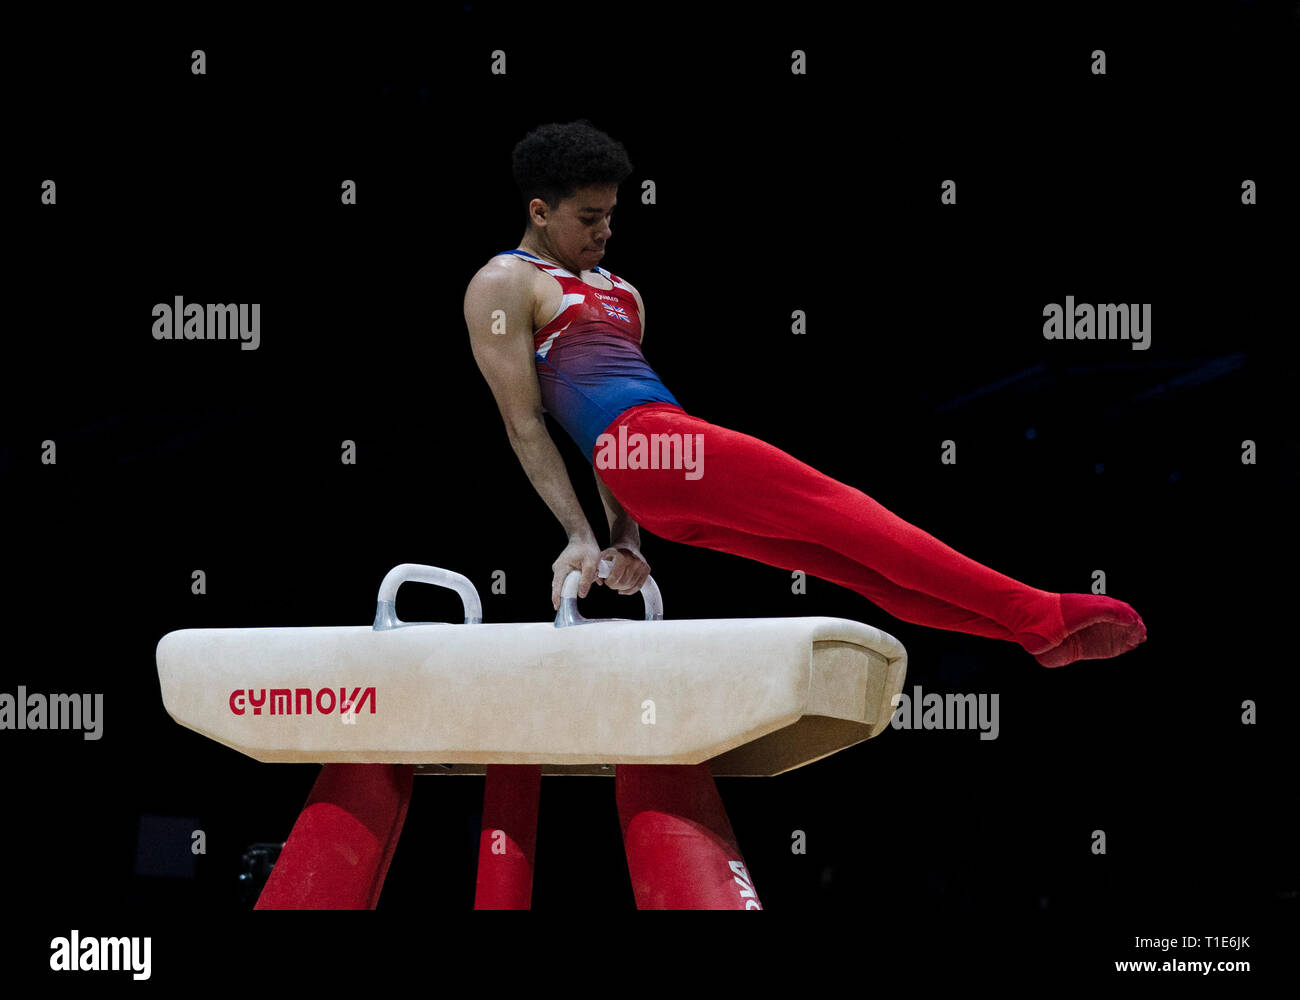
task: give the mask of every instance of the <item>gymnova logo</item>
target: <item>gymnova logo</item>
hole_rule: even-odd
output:
[[[703,434],[655,433],[648,435],[637,432],[628,434],[626,425],[620,424],[617,439],[609,433],[603,433],[597,438],[594,464],[596,469],[686,469],[686,480],[699,480],[703,473]]]
[[[981,741],[996,739],[999,733],[998,694],[949,693],[945,695],[923,694],[920,686],[915,684],[912,696],[901,692],[893,696],[891,703],[896,709],[890,724],[896,729],[958,730],[967,729],[979,729]]]
[[[151,937],[80,938],[79,931],[74,929],[69,938],[57,937],[51,940],[50,968],[55,971],[132,971],[134,980],[148,980],[151,974]]]
[[[739,896],[746,901],[745,910],[761,910],[762,906],[759,902],[750,876],[742,861],[734,860],[728,863],[733,876],[733,880],[739,887]]]
[[[269,715],[311,715],[314,703],[317,714],[329,715],[338,707],[340,715],[354,717],[368,705],[370,715],[376,714],[376,687],[355,687],[349,696],[346,686],[339,686],[337,699],[332,688],[326,686],[313,692],[311,688],[247,689],[235,689],[229,696],[228,703],[232,714],[243,716],[251,709],[252,715],[261,716],[265,708]]]

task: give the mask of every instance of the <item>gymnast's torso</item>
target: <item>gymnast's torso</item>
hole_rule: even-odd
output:
[[[499,254],[494,259],[514,269],[531,271],[535,362],[543,408],[555,418],[590,460],[599,435],[627,408],[651,401],[680,405],[645,360],[641,348],[643,314],[632,286],[600,266],[577,274],[520,248]]]

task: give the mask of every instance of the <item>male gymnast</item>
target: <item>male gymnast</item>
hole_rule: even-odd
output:
[[[690,416],[644,359],[645,304],[635,286],[599,266],[608,244],[618,188],[634,169],[622,145],[585,121],[539,126],[513,149],[513,173],[527,212],[528,225],[518,247],[495,256],[477,272],[466,290],[464,312],[474,357],[496,400],[512,447],[533,486],[567,532],[569,542],[553,564],[553,605],[558,608],[562,581],[573,568],[581,571],[580,595],[587,595],[601,558],[614,563],[605,584],[624,594],[636,594],[651,572],[641,552],[638,525],[665,539],[735,554],[785,569],[797,569],[856,591],[892,615],[909,622],[1016,642],[1046,668],[1122,654],[1145,640],[1145,624],[1132,606],[1106,596],[1050,592],[1032,588],[976,562],[893,514],[860,490],[838,482],[764,441]],[[702,476],[688,479],[680,468],[605,468],[595,459],[601,434],[618,437],[622,427],[631,441],[635,435],[679,435],[682,441],[702,441]],[[542,413],[550,412],[591,461],[610,527],[610,545],[601,550],[579,504],[560,455],[545,426]]]
[[[609,239],[618,186],[633,172],[624,147],[585,121],[540,126],[513,149],[513,169],[529,221],[519,247],[494,257],[472,278],[463,303],[473,354],[497,402],[513,449],[534,487],[567,531],[569,542],[552,565],[555,607],[570,570],[581,570],[580,594],[587,595],[602,557],[614,562],[606,583],[624,594],[637,593],[651,572],[640,551],[639,524],[663,538],[732,553],[786,569],[800,569],[858,592],[898,619],[1017,642],[1046,667],[1121,654],[1145,640],[1145,626],[1131,606],[1108,597],[1039,591],[973,561],[890,512],[862,492],[829,477],[765,442],[689,415],[642,357],[646,307],[635,287],[599,266]],[[615,790],[632,886],[638,909],[762,909],[707,763],[695,765],[616,765]],[[326,764],[259,900],[257,909],[375,907],[410,799],[414,766]],[[530,905],[540,765],[488,765],[475,908],[522,908]],[[681,442],[703,440],[702,475],[690,479],[680,468],[607,468],[596,452],[602,434],[679,436]],[[610,546],[600,550],[542,419],[548,410],[591,460],[609,521]],[[503,831],[509,843],[504,855],[494,845]]]

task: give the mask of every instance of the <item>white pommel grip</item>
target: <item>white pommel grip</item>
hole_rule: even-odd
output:
[[[426,583],[454,590],[461,596],[465,624],[482,624],[482,604],[476,589],[470,580],[461,574],[428,565],[405,563],[395,567],[387,573],[380,585],[374,629],[379,630],[419,624],[434,624],[423,622],[404,622],[397,618],[395,612],[396,593],[401,584],[410,581]]]
[[[578,570],[571,570],[565,578],[562,586],[560,607],[555,622],[555,628],[597,622],[610,622],[625,621],[629,619],[586,619],[577,610],[578,589],[582,573]],[[660,591],[652,576],[646,579],[639,592],[643,599],[646,621],[663,620],[663,605]],[[599,560],[597,575],[601,578],[607,578],[614,564],[608,560]]]

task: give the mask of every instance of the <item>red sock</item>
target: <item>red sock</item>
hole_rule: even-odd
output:
[[[1061,612],[1068,633],[1061,643],[1047,650],[1034,654],[1037,661],[1045,667],[1059,667],[1077,660],[1110,658],[1131,650],[1146,639],[1146,628],[1139,614],[1128,604],[1103,595],[1075,594],[1060,594]]]

